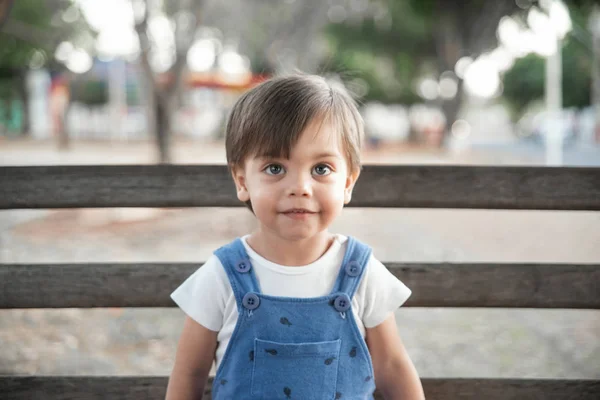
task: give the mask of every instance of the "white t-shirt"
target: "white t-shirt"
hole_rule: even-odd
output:
[[[213,254],[200,269],[196,271],[171,294],[172,299],[191,318],[206,328],[217,332],[216,368],[218,368],[237,323],[238,313],[235,298],[225,270],[217,257]],[[325,296],[331,293],[340,269],[347,246],[347,236],[336,235],[334,242],[322,257],[309,265],[301,266],[283,266],[272,262],[257,254],[246,242],[247,235],[241,238],[250,260],[262,293],[273,296],[306,298]],[[352,309],[360,332],[365,338],[365,329],[377,326],[406,301],[411,293],[410,289],[389,272],[385,266],[371,255],[367,268],[352,300]]]

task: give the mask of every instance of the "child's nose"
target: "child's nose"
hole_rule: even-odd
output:
[[[300,174],[295,177],[291,181],[288,188],[288,195],[295,196],[312,196],[312,191],[311,176],[305,176],[302,174]]]

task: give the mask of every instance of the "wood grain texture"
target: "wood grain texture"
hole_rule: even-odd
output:
[[[0,391],[3,400],[27,400],[34,399],[57,400],[94,400],[98,399],[125,400],[135,399],[164,400],[168,377],[121,376],[109,377],[101,376],[94,377],[86,376],[0,376]],[[600,380],[551,380],[529,379],[432,379],[422,378],[425,393],[428,400],[512,400],[533,399],[556,400],[597,400],[600,396]],[[203,396],[203,400],[211,400],[211,379]],[[375,399],[384,399],[376,393]]]
[[[356,187],[350,207],[505,209],[573,210],[600,210],[600,168],[459,166],[402,166],[369,165],[364,168]],[[225,165],[139,165],[87,166],[37,166],[0,168],[0,209],[120,207],[230,207],[243,205],[236,199],[234,186]]]
[[[405,306],[422,307],[491,307],[600,309],[600,265],[550,264],[438,264],[385,262],[386,267],[414,292]],[[199,267],[202,263],[140,264],[93,264],[0,264],[0,308],[60,308],[125,307],[170,307],[175,305],[168,295]]]

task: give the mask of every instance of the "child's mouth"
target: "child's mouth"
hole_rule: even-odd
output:
[[[290,209],[283,212],[284,215],[293,219],[305,219],[312,215],[317,214],[314,212],[309,210],[303,209]]]

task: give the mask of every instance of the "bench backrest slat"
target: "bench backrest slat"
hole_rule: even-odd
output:
[[[580,210],[600,210],[600,168],[505,167],[463,166],[365,166],[357,185],[350,207],[394,207],[500,209]],[[234,186],[225,165],[171,165],[121,166],[106,166],[0,167],[0,209],[46,208],[125,207],[152,207],[241,206],[235,195]]]
[[[10,393],[9,400],[27,400],[41,398],[50,400],[59,399],[98,400],[102,399],[121,400],[139,399],[156,400],[164,400],[167,382],[167,377],[62,377],[58,376],[12,377],[0,377],[0,393]],[[464,400],[510,400],[533,399],[556,400],[574,399],[581,400],[597,400],[600,393],[600,381],[588,380],[502,379],[439,379],[423,378],[424,389],[428,399],[445,400],[459,399]],[[208,384],[203,399],[210,400],[211,379]],[[381,395],[376,393],[376,400],[384,399]]]
[[[516,307],[539,308],[581,308],[600,309],[600,265],[541,264],[436,264],[387,262],[386,266],[392,273],[413,289],[413,294],[406,305],[425,307]],[[166,264],[86,264],[28,265],[0,264],[0,308],[141,307],[169,307],[174,305],[168,294],[202,264]]]

